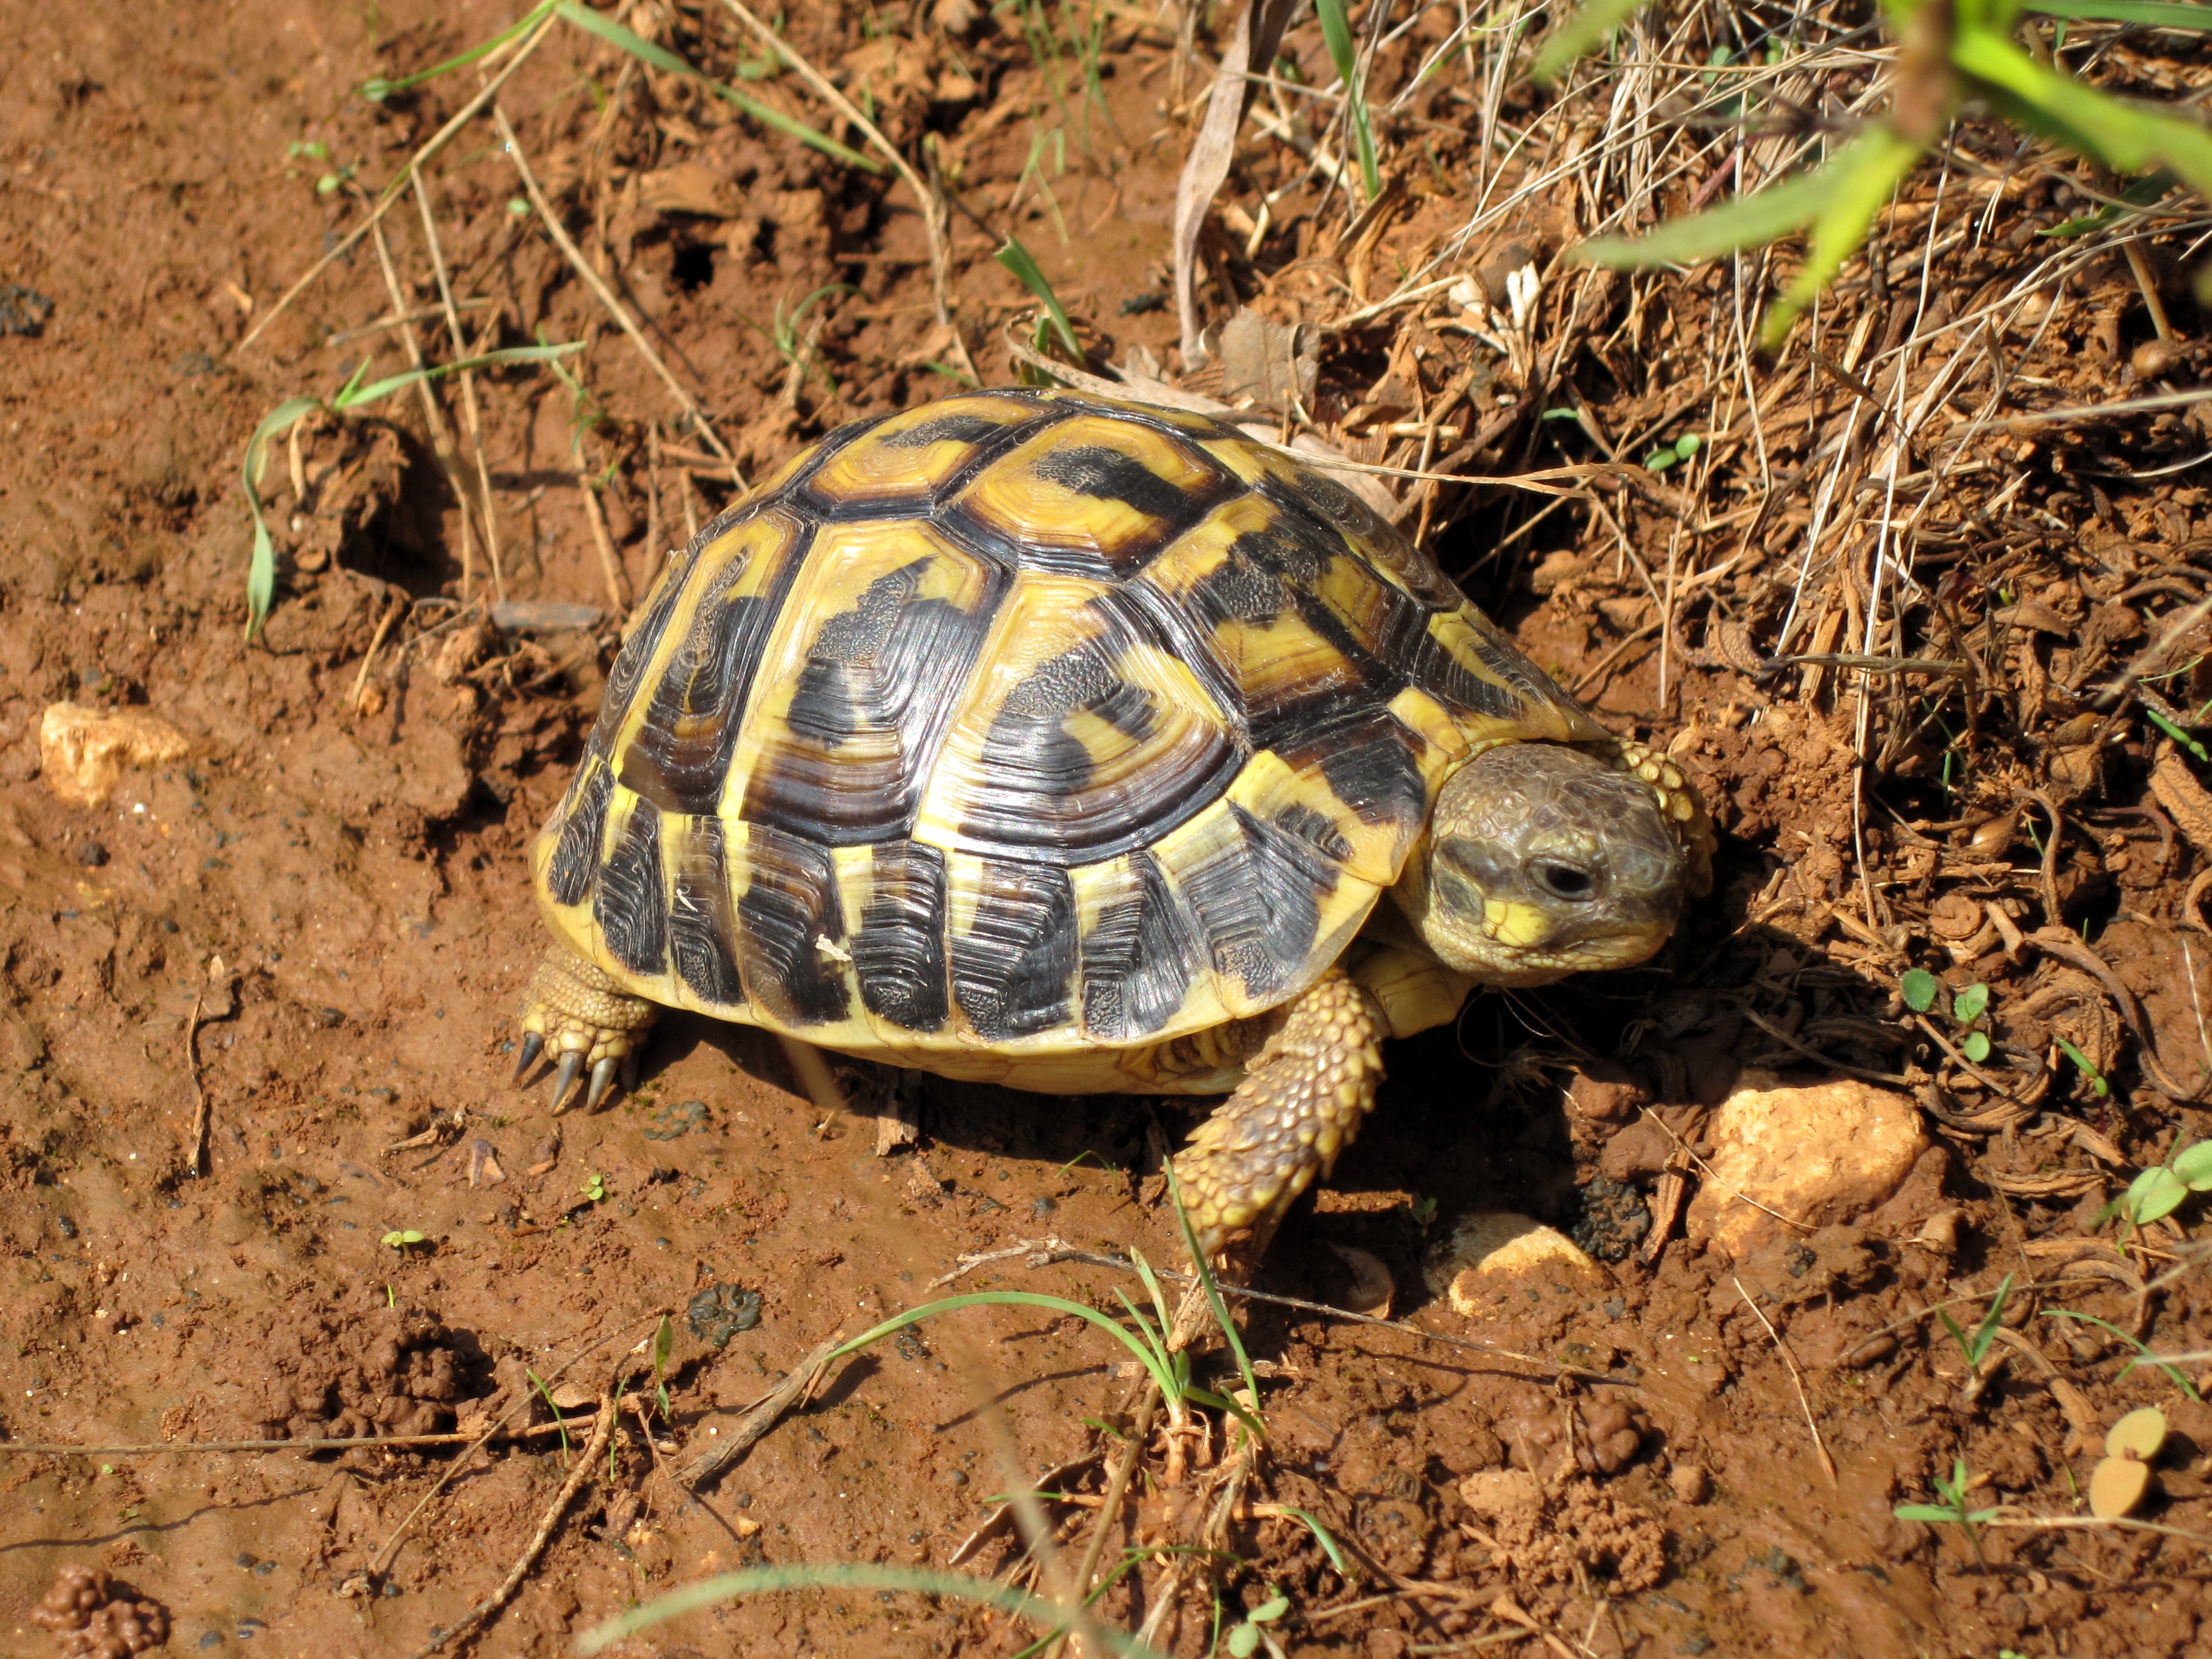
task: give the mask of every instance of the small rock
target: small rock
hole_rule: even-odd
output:
[[[2185,364],[2187,355],[2186,347],[2180,342],[2168,338],[2154,338],[2136,347],[2131,356],[2130,365],[2136,380],[2145,381],[2163,378]]]
[[[1674,1466],[1669,1472],[1668,1483],[1675,1498],[1686,1505],[1702,1504],[1710,1494],[1711,1486],[1709,1473],[1699,1464],[1682,1463]]]
[[[1903,1183],[1927,1145],[1916,1103],[1906,1096],[1850,1079],[1810,1085],[1785,1085],[1770,1074],[1748,1072],[1708,1121],[1709,1172],[1689,1207],[1686,1226],[1692,1240],[1714,1244],[1728,1255],[1740,1259],[1784,1229],[1767,1209],[1816,1226],[1847,1220],[1883,1202]]]
[[[1443,1246],[1430,1256],[1423,1272],[1431,1292],[1448,1297],[1455,1310],[1470,1318],[1485,1310],[1484,1297],[1498,1280],[1529,1273],[1570,1278],[1593,1285],[1605,1282],[1604,1269],[1563,1234],[1524,1215],[1508,1212],[1482,1212],[1461,1218]]]
[[[54,794],[74,805],[103,805],[125,769],[152,766],[184,758],[190,751],[189,741],[174,726],[140,709],[100,710],[65,702],[48,706],[40,720],[40,742],[42,774]]]
[[[1541,1513],[1543,1492],[1534,1474],[1522,1469],[1485,1470],[1465,1477],[1459,1485],[1460,1496],[1468,1507],[1479,1516],[1493,1519],[1517,1516],[1534,1518]]]
[[[1389,1318],[1395,1294],[1395,1281],[1389,1269],[1380,1258],[1360,1248],[1328,1243],[1326,1247],[1345,1264],[1351,1274],[1351,1282],[1345,1293],[1346,1305],[1350,1310],[1377,1318]]]

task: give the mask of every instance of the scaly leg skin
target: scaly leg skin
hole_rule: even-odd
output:
[[[1379,1045],[1390,1024],[1376,998],[1339,968],[1333,968],[1289,1007],[1282,1024],[1248,1066],[1243,1084],[1194,1133],[1174,1163],[1186,1208],[1201,1249],[1214,1255],[1241,1234],[1261,1245],[1288,1208],[1317,1176],[1326,1176],[1372,1105],[1383,1068]]]
[[[579,1074],[588,1066],[591,1074],[584,1105],[588,1111],[602,1099],[619,1066],[630,1076],[645,1033],[658,1014],[656,1005],[618,989],[610,975],[559,945],[550,947],[533,974],[526,994],[522,1025],[525,1036],[514,1078],[518,1083],[549,1047],[559,1059],[550,1106],[558,1115]]]

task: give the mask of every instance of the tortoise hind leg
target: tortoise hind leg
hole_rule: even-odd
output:
[[[550,946],[534,972],[526,994],[522,1026],[525,1034],[515,1077],[518,1082],[548,1048],[558,1058],[551,1106],[558,1114],[579,1075],[589,1067],[590,1076],[585,1103],[587,1111],[599,1102],[620,1067],[627,1078],[634,1077],[637,1049],[658,1012],[654,1004],[620,990],[609,975],[562,945]]]
[[[1288,1007],[1281,1023],[1247,1066],[1244,1080],[1225,1103],[1194,1132],[1174,1164],[1188,1215],[1203,1251],[1217,1254],[1237,1234],[1250,1233],[1259,1249],[1292,1202],[1319,1176],[1326,1176],[1372,1105],[1382,1071],[1380,1043],[1391,1024],[1375,995],[1334,967]]]

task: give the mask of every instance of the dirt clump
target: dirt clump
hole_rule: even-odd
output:
[[[105,1570],[72,1565],[63,1567],[33,1614],[35,1622],[56,1636],[55,1652],[63,1659],[126,1659],[166,1643],[169,1633],[169,1616],[160,1602],[142,1597],[131,1587],[113,1580]]]
[[[433,1315],[386,1309],[368,1312],[300,1312],[287,1316],[269,1335],[259,1385],[258,1428],[270,1437],[346,1439],[443,1434],[454,1429],[461,1404],[491,1393],[494,1364],[471,1334],[453,1332]]]

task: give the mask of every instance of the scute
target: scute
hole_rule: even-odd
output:
[[[1402,865],[1446,776],[1479,747],[1519,739],[1593,741],[1603,734],[1403,537],[1344,485],[1206,416],[1014,388],[952,398],[831,434],[700,532],[645,604],[615,665],[580,768],[532,854],[541,902],[557,936],[642,996],[799,1034],[824,1046],[988,1077],[1024,1055],[1078,1087],[1073,1056],[1178,1037],[1272,1007],[1310,984],[1343,948]]]

